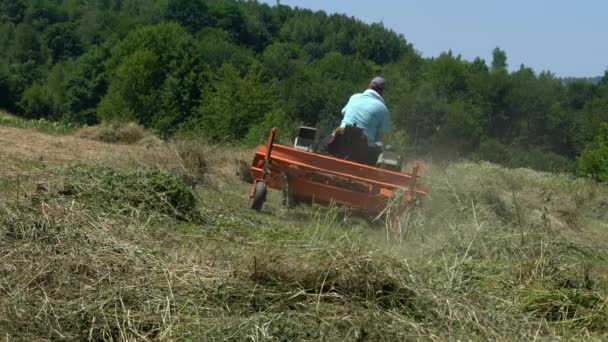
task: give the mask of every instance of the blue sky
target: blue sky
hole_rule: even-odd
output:
[[[581,77],[602,76],[608,65],[608,0],[565,1],[559,0],[421,0],[281,0],[281,4],[347,14],[368,23],[381,22],[387,27],[403,35],[425,57],[437,56],[440,52],[450,50],[455,54],[461,54],[465,60],[472,60],[479,55],[490,65],[492,50],[497,46],[506,51],[510,70],[518,69],[521,64],[531,67],[537,72],[548,70],[559,76],[574,76]],[[262,0],[274,5],[277,0]]]

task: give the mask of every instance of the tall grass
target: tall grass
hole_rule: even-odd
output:
[[[180,169],[226,174],[225,186],[216,186],[217,178],[203,177],[193,186],[170,165],[154,166],[81,165],[51,169],[46,178],[20,182],[4,177],[0,191],[19,191],[20,196],[0,196],[0,330],[7,339],[44,340],[324,340],[328,341],[461,340],[511,340],[608,339],[608,240],[597,227],[604,227],[606,218],[600,214],[608,189],[567,176],[537,173],[524,170],[504,170],[491,164],[457,163],[442,167],[424,163],[422,184],[430,189],[430,195],[399,218],[399,229],[339,207],[299,207],[292,211],[279,210],[280,196],[274,192],[262,213],[247,211],[249,184],[241,183],[219,151],[175,144],[172,152],[179,157]]]
[[[76,131],[76,127],[64,123],[42,119],[34,119],[30,120],[22,118],[17,117],[4,112],[0,111],[0,125],[1,125],[19,128],[32,129],[46,133],[54,134],[58,134],[65,135],[70,134]]]

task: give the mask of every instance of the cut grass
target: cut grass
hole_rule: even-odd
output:
[[[272,190],[261,214],[248,210],[250,184],[240,182],[232,165],[234,153],[221,147],[175,146],[180,167],[155,160],[148,163],[112,163],[50,168],[44,182],[28,178],[21,180],[21,200],[0,197],[0,330],[7,339],[44,340],[322,340],[462,340],[607,339],[608,258],[605,219],[595,211],[602,206],[608,190],[586,181],[522,170],[504,170],[488,164],[458,163],[440,168],[424,162],[422,182],[431,192],[402,224],[403,239],[396,242],[381,223],[371,224],[342,208],[300,207],[287,211],[280,206],[280,193]],[[184,194],[195,185],[197,202],[180,215],[173,215],[183,199],[171,200],[170,188]],[[5,176],[0,183],[13,190],[16,180]],[[200,176],[193,184],[179,172]],[[565,222],[563,211],[575,225]]]
[[[136,144],[145,138],[153,135],[141,126],[132,122],[127,123],[117,122],[112,122],[110,123],[103,123],[97,126],[85,127],[79,129],[77,133],[80,138],[96,140],[107,143]]]

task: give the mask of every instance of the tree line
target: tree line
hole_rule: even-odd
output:
[[[607,132],[602,123],[608,123],[608,72],[596,82],[572,79],[564,82],[548,71],[538,72],[524,65],[509,73],[507,53],[497,47],[490,62],[479,58],[468,61],[448,51],[432,58],[423,58],[405,38],[380,24],[367,24],[348,16],[285,6],[278,3],[272,6],[255,1],[209,0],[0,0],[0,107],[30,118],[43,118],[78,125],[94,124],[106,120],[135,121],[168,137],[178,133],[196,134],[212,141],[256,143],[262,140],[269,127],[276,126],[289,133],[298,124],[317,126],[324,135],[341,122],[340,110],[352,93],[363,90],[372,76],[383,75],[388,81],[386,100],[392,115],[392,140],[412,153],[427,154],[441,158],[465,157],[486,160],[514,167],[530,167],[542,170],[576,172],[608,182]]]

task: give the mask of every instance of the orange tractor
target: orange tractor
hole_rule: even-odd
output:
[[[381,154],[377,165],[368,165],[350,160],[348,156],[342,155],[338,157],[314,152],[316,129],[307,127],[300,127],[293,147],[275,144],[276,128],[271,130],[266,144],[257,147],[250,171],[254,181],[251,191],[251,208],[260,211],[266,199],[268,187],[282,190],[284,204],[290,208],[300,202],[316,203],[325,206],[332,202],[376,214],[381,213],[387,206],[390,200],[397,192],[403,195],[399,199],[399,211],[406,210],[418,197],[428,194],[425,190],[417,186],[419,166],[416,161],[411,174],[400,172],[401,164],[393,159]]]

